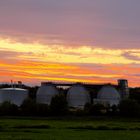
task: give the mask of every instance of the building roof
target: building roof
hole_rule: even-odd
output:
[[[10,90],[15,91],[28,91],[26,89],[16,88],[3,88],[1,89],[0,90],[3,91],[12,91]]]
[[[120,99],[120,95],[118,91],[112,86],[108,85],[105,86],[104,85],[98,93],[97,98],[100,99],[110,99],[115,100],[116,99]]]

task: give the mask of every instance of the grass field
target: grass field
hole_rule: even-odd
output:
[[[127,119],[123,119],[101,118],[61,118],[58,119],[54,118],[6,118],[2,117],[4,118],[0,118],[0,140],[140,140],[140,120]]]

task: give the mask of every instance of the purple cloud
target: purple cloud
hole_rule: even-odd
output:
[[[138,56],[136,55],[140,53],[138,52],[126,52],[122,55],[128,59],[138,61],[140,61],[140,56]]]
[[[140,1],[136,0],[93,0],[56,0],[23,0],[1,0],[0,3],[0,36],[14,37],[18,39],[18,41],[24,42],[29,41],[38,40],[44,43],[59,43],[75,45],[85,45],[98,46],[106,48],[119,48],[123,49],[128,48],[135,48],[139,49],[140,39],[140,30],[139,26],[140,24],[140,20],[139,15],[140,11],[139,4],[140,6]]]

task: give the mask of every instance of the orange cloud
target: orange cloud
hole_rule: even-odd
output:
[[[122,72],[122,66],[110,65],[102,65],[101,64],[99,68],[93,66],[91,67],[78,66],[74,64],[67,64],[53,63],[29,61],[18,61],[14,63],[14,65],[7,62],[0,61],[0,66],[2,67],[0,71],[1,82],[5,81],[9,81],[11,79],[16,80],[14,81],[20,80],[31,83],[35,84],[39,84],[42,81],[57,81],[74,82],[78,82],[97,83],[104,83],[109,82],[116,83],[116,80],[120,78],[126,78],[130,80],[130,86],[138,86],[138,78],[134,75],[132,75],[134,71],[135,75],[136,73],[137,75],[140,68],[135,69],[135,68],[129,65],[128,65],[123,68],[127,68],[127,73]]]
[[[55,81],[78,82],[101,83],[110,83],[108,82],[116,83],[116,80],[120,78],[127,78],[130,82],[130,86],[139,86],[139,81],[140,61],[136,60],[131,60],[129,55],[129,59],[124,56],[124,52],[131,52],[138,57],[140,56],[135,52],[139,52],[139,50],[105,50],[101,48],[95,47],[93,48],[89,46],[83,46],[76,48],[57,45],[51,45],[49,46],[36,43],[30,44],[25,44],[17,42],[12,42],[8,40],[4,40],[0,39],[0,68],[1,66],[0,72],[0,76],[1,82],[13,80],[21,80],[27,83],[38,84],[42,81]]]

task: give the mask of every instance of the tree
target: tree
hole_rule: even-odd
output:
[[[65,115],[68,111],[68,104],[66,100],[66,97],[64,95],[60,94],[55,96],[54,96],[51,101],[50,107],[52,115]]]
[[[29,99],[25,99],[22,104],[20,108],[21,108],[21,111],[22,115],[30,115],[31,116],[36,114],[36,104],[35,100],[28,98]]]
[[[140,105],[140,88],[135,88],[130,90],[130,94],[129,98],[133,100],[136,100]]]
[[[140,114],[140,106],[136,100],[126,99],[121,101],[119,107],[121,116],[122,114],[122,116],[131,117],[135,117],[133,116],[138,117]]]
[[[13,115],[11,116],[15,115],[18,115],[19,114],[19,110],[17,105],[10,103],[12,102],[7,101],[3,102],[0,106],[0,115]]]

